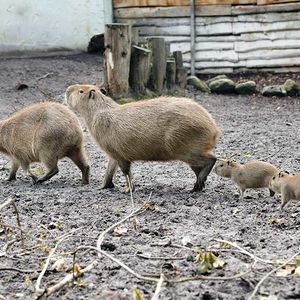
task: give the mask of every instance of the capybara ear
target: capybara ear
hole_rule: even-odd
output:
[[[91,89],[89,93],[89,99],[95,99],[95,93],[96,93],[95,89]]]
[[[107,95],[107,91],[105,87],[100,87],[100,90],[102,94]]]

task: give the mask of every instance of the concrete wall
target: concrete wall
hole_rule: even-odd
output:
[[[65,0],[61,1],[41,0],[0,0],[0,53],[11,52],[37,51],[54,50],[85,50],[91,37],[96,34],[104,33],[104,24],[112,21],[112,17],[111,0]]]

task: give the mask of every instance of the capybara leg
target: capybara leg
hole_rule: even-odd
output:
[[[89,181],[90,167],[87,160],[86,156],[83,149],[77,149],[73,151],[67,156],[77,165],[77,167],[81,170],[82,174],[82,183],[85,184],[89,184]]]
[[[129,190],[134,191],[134,186],[132,178],[132,174],[130,169],[131,167],[131,163],[128,161],[120,161],[119,164],[120,168],[125,176],[126,180],[125,193],[129,193],[131,191]]]
[[[118,165],[117,161],[111,158],[110,157],[108,164],[105,175],[104,182],[102,188],[105,189],[110,188],[114,188],[113,178],[118,166]]]
[[[273,190],[269,189],[270,195],[272,198],[275,194],[275,192]]]
[[[16,174],[20,166],[20,165],[19,161],[15,160],[12,160],[12,164],[9,176],[7,180],[10,181],[16,180]]]
[[[199,182],[199,176],[201,169],[200,167],[192,166],[191,167],[191,168],[194,172],[196,176],[196,181],[192,190],[190,191],[193,192],[201,191],[201,188]]]
[[[205,182],[207,178],[207,177],[210,173],[214,166],[217,159],[215,157],[211,155],[210,157],[203,157],[203,161],[205,164],[205,165],[201,170],[199,174],[198,179],[200,188],[200,192],[205,186]]]
[[[47,169],[47,173],[43,176],[41,178],[37,179],[36,183],[42,183],[48,180],[58,173],[59,172],[57,164],[58,160],[54,158],[46,160],[42,160]]]
[[[282,211],[285,206],[289,201],[290,200],[288,195],[283,193],[281,199],[281,204],[280,208]]]
[[[37,177],[33,174],[31,172],[29,168],[30,164],[26,162],[22,162],[21,165],[22,168],[26,175],[30,177],[32,180],[33,184],[35,184],[37,180]]]
[[[239,188],[240,200],[243,200],[244,199],[244,195],[245,189],[244,189],[240,187],[239,186],[238,190]]]

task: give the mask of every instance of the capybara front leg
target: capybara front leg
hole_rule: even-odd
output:
[[[275,194],[275,192],[273,190],[269,189],[270,195],[272,198]]]
[[[118,165],[117,161],[111,158],[110,157],[108,164],[105,175],[104,182],[102,188],[105,189],[110,188],[114,188],[113,178],[118,166]]]
[[[125,193],[129,193],[131,191],[129,190],[134,191],[134,186],[132,178],[132,174],[130,169],[131,167],[131,163],[128,161],[120,161],[119,164],[120,168],[125,176],[126,180]]]
[[[215,164],[217,159],[213,156],[211,154],[211,157],[204,157],[203,160],[206,164],[204,166],[201,170],[199,174],[198,179],[200,188],[200,192],[205,186],[205,181],[207,180],[207,176],[209,175]]]
[[[32,180],[33,184],[35,184],[37,180],[37,177],[33,174],[31,172],[29,168],[30,166],[30,164],[26,162],[21,162],[21,166],[26,175],[30,177]]]
[[[201,167],[191,166],[191,168],[194,172],[196,176],[196,181],[192,190],[190,191],[193,192],[201,191],[201,187],[199,183],[199,176],[201,169]]]
[[[83,149],[78,149],[71,152],[68,156],[77,166],[81,171],[82,173],[82,183],[85,184],[89,184],[89,181],[90,167],[87,160],[85,153]]]
[[[9,176],[7,180],[10,181],[16,180],[16,174],[20,166],[20,164],[18,160],[13,159],[12,162],[11,168]]]

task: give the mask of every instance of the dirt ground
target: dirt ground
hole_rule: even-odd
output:
[[[299,251],[300,243],[300,207],[298,201],[291,201],[283,212],[279,210],[280,197],[270,198],[267,190],[249,191],[244,201],[239,201],[236,187],[229,181],[212,174],[208,179],[205,190],[200,193],[190,193],[195,179],[191,170],[181,162],[163,163],[135,163],[133,167],[136,189],[133,195],[136,206],[149,198],[155,205],[155,210],[149,210],[138,216],[139,226],[135,230],[132,221],[125,224],[123,232],[107,234],[102,248],[139,273],[158,277],[162,271],[167,278],[179,278],[198,275],[198,264],[195,260],[196,253],[186,248],[175,248],[174,244],[197,247],[205,251],[212,250],[226,265],[221,269],[214,269],[205,276],[228,277],[251,270],[248,274],[232,280],[197,280],[163,286],[160,295],[160,299],[247,299],[261,278],[276,265],[257,262],[251,271],[253,259],[234,248],[219,249],[215,239],[224,239],[234,243],[265,260],[286,260]],[[74,234],[59,245],[41,284],[42,288],[49,287],[61,280],[72,269],[72,252],[80,245],[95,246],[98,234],[131,212],[130,196],[123,193],[124,180],[119,171],[115,180],[116,188],[112,190],[101,190],[100,186],[106,167],[106,157],[94,144],[86,131],[86,143],[91,165],[91,183],[87,186],[81,186],[79,170],[69,160],[63,160],[59,163],[60,173],[47,182],[34,187],[21,171],[16,182],[6,182],[9,171],[6,157],[0,154],[0,204],[11,197],[15,200],[20,216],[21,225],[26,237],[22,246],[18,229],[3,224],[16,226],[16,216],[12,206],[4,208],[0,213],[0,299],[33,299],[35,283],[50,250],[64,233],[79,228]],[[300,171],[300,98],[270,99],[258,95],[248,96],[202,94],[191,90],[187,94],[193,97],[211,112],[222,130],[222,135],[216,150],[218,157],[235,154],[235,159],[243,162],[254,159],[268,160],[282,169],[292,172]],[[95,55],[82,55],[63,57],[0,60],[0,119],[29,104],[47,99],[62,100],[63,93],[71,83],[102,83],[102,58]],[[87,273],[73,284],[69,284],[48,299],[133,299],[133,289],[137,288],[146,299],[151,299],[156,285],[136,278],[107,258],[101,257],[96,267]],[[259,291],[260,299],[300,299],[300,279],[294,275],[280,276],[272,274],[262,285]],[[77,263],[83,268],[97,257],[95,251],[83,250],[77,255]],[[286,78],[280,75],[269,75],[257,77],[276,83],[283,83]],[[52,264],[62,257],[67,270],[51,271]],[[23,90],[15,89],[18,82],[26,83],[29,87]],[[141,254],[152,258],[140,258]]]

